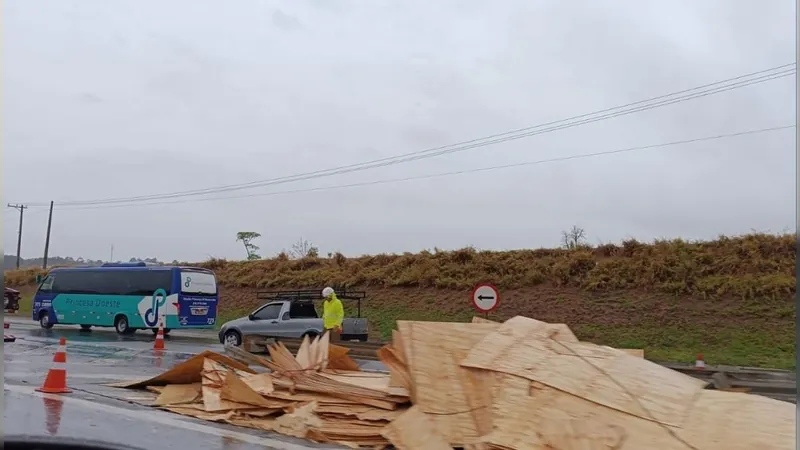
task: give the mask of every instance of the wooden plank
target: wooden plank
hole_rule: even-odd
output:
[[[605,406],[643,418],[674,426],[682,424],[685,418],[687,407],[705,386],[704,382],[664,368],[648,361],[608,348],[591,344],[559,341],[549,338],[552,334],[540,324],[523,317],[519,317],[507,321],[470,350],[468,356],[460,363],[464,366],[501,372],[529,379]]]

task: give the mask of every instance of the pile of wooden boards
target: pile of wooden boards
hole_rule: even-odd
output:
[[[229,349],[237,359],[209,351],[198,354],[157,377],[136,382],[116,383],[111,386],[133,389],[147,389],[158,395],[150,405],[169,411],[202,419],[269,431],[320,442],[337,443],[351,448],[385,446],[390,442],[382,435],[385,426],[402,414],[409,401],[407,389],[389,387],[389,374],[362,372],[357,364],[347,356],[348,349],[330,344],[327,334],[312,341],[306,338],[295,357],[280,343],[270,346],[271,361],[233,348]]]
[[[118,386],[158,391],[155,406],[181,414],[352,447],[390,445],[407,450],[490,449],[795,449],[795,405],[754,395],[705,389],[706,383],[620,350],[579,341],[565,324],[551,324],[519,316],[500,324],[476,318],[472,323],[398,321],[392,343],[379,350],[379,356],[389,370],[389,374],[362,373],[343,347],[330,345],[325,336],[314,341],[304,341],[295,357],[280,344],[270,346],[271,361],[235,350],[236,360],[207,351],[152,379]],[[270,372],[259,373],[248,366],[262,366]]]

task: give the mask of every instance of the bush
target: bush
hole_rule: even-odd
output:
[[[480,282],[492,282],[501,288],[516,288],[541,285],[576,287],[593,291],[632,289],[704,297],[734,296],[743,299],[789,297],[795,294],[796,235],[750,234],[738,237],[722,236],[715,241],[689,242],[680,239],[656,241],[649,245],[630,238],[620,245],[604,244],[594,248],[579,245],[572,249],[544,249],[495,252],[477,251],[471,247],[453,251],[426,251],[416,254],[391,255],[385,254],[348,258],[338,252],[329,259],[310,256],[293,260],[284,255],[271,259],[235,262],[214,258],[197,265],[216,271],[221,285],[241,287],[300,288],[342,282],[352,287],[415,287],[466,290]],[[33,284],[36,274],[44,273],[40,268],[5,272],[5,282],[12,287]]]

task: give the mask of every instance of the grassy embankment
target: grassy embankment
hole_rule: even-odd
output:
[[[491,317],[499,321],[519,314],[552,322],[566,322],[580,338],[618,347],[644,348],[648,359],[691,362],[699,351],[709,363],[795,368],[795,286],[796,236],[756,234],[733,238],[723,237],[711,242],[659,241],[649,244],[633,241],[574,250],[548,249],[493,252],[462,249],[457,251],[356,257],[308,258],[297,260],[278,258],[251,262],[209,261],[198,264],[216,271],[222,287],[220,322],[243,315],[257,306],[254,294],[257,289],[289,289],[344,284],[369,291],[363,312],[371,322],[375,338],[387,337],[397,319],[452,321],[467,321],[474,313],[469,302],[469,289],[478,282],[489,281],[501,288],[502,305]],[[5,272],[6,283],[13,286],[30,286],[39,269]]]

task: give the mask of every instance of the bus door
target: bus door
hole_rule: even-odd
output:
[[[57,293],[51,291],[55,279],[56,273],[50,273],[45,278],[40,285],[34,295],[32,309],[32,319],[36,321],[40,320],[40,316],[44,311],[49,317],[49,323],[57,323],[57,318],[55,312],[52,307],[52,302]]]
[[[180,292],[178,308],[178,318],[180,326],[195,327],[213,327],[216,322],[218,295],[216,279],[212,272],[181,270],[180,285]]]

